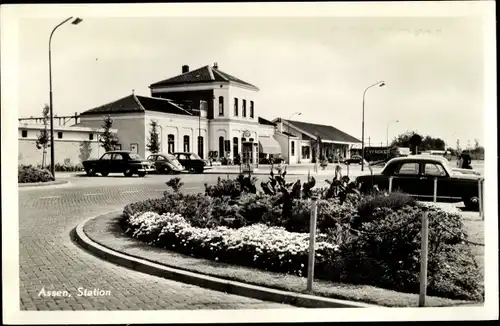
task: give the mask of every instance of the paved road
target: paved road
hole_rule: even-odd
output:
[[[89,254],[78,247],[70,240],[70,231],[80,222],[90,217],[113,210],[120,209],[128,203],[161,195],[169,176],[147,176],[146,178],[100,177],[91,178],[83,177],[71,178],[72,185],[29,188],[19,188],[20,282],[20,306],[22,310],[134,310],[187,309],[290,308],[290,306],[271,303],[209,290],[140,273],[104,261]],[[184,177],[186,191],[199,191],[203,189],[203,181],[215,181],[217,176],[193,176]],[[77,296],[84,291],[91,291],[95,289],[110,291],[102,296]],[[64,292],[56,293],[57,297],[38,296],[43,289],[47,295],[52,291],[66,291],[72,296],[67,296]]]

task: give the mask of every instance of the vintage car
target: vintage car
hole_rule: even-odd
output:
[[[463,201],[467,208],[478,209],[479,197],[478,181],[482,176],[475,174],[465,174],[452,168],[448,163],[446,159],[429,155],[413,155],[413,156],[394,158],[388,161],[380,173],[363,175],[356,178],[356,182],[362,193],[368,193],[375,185],[381,190],[387,190],[389,187],[389,180],[392,176],[392,190],[399,190],[409,194],[422,201],[432,201],[434,197],[434,180],[437,179],[437,189],[436,200],[442,202],[459,202]]]
[[[207,165],[206,161],[199,157],[197,154],[189,152],[175,152],[177,153],[173,153],[173,154],[184,168],[190,172],[199,173],[203,173],[205,169],[209,168]]]
[[[153,154],[148,157],[147,160],[151,161],[154,165],[157,172],[164,174],[176,174],[182,172],[184,168],[174,155],[170,154],[156,153],[158,154]]]
[[[362,161],[362,157],[359,155],[354,155],[349,158],[350,159],[346,159],[342,162],[347,165],[354,164],[360,164],[361,166]],[[365,159],[365,164],[369,164],[368,163]]]
[[[141,177],[145,177],[146,173],[155,171],[154,165],[137,154],[127,151],[110,151],[105,153],[97,160],[87,160],[82,163],[87,175],[92,176],[99,172],[102,176],[106,176],[110,173],[123,173],[127,178],[135,174]]]

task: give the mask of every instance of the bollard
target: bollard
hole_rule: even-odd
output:
[[[349,164],[346,165],[347,172],[347,176],[349,176]]]
[[[307,179],[309,183],[310,180],[310,169],[308,169],[308,176]]]
[[[391,177],[393,176],[389,177],[389,190],[388,190],[390,194],[392,191],[393,177]]]
[[[437,178],[434,178],[434,185],[433,200],[436,204],[437,201]]]
[[[419,307],[424,307],[425,305],[426,294],[427,280],[427,270],[428,248],[428,214],[422,214],[422,219],[421,242],[421,246],[420,269],[420,288],[419,303]]]
[[[312,291],[313,282],[314,276],[314,271],[315,249],[316,225],[317,213],[317,202],[318,196],[312,196],[311,204],[310,225],[310,233],[308,265],[308,269],[307,290]]]
[[[483,203],[483,186],[484,180],[480,179],[478,179],[478,196],[479,212],[480,216],[484,221],[484,213],[483,208],[484,210]]]

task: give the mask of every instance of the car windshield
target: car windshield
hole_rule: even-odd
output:
[[[135,160],[142,160],[142,157],[140,155],[136,154],[130,154],[129,157],[130,155],[130,159]]]
[[[191,160],[192,159],[201,159],[197,154],[193,153],[190,155]]]

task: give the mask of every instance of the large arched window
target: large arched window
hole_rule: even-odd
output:
[[[187,135],[186,134],[183,138],[183,146],[184,144],[183,148],[184,152],[190,152],[190,145],[189,147],[190,137]]]
[[[204,151],[203,142],[203,138],[202,136],[198,136],[198,154],[202,159],[204,156]]]
[[[221,136],[219,138],[219,157],[224,157],[224,138],[225,137]]]
[[[219,116],[223,116],[224,114],[224,100],[223,96],[219,96]]]
[[[238,137],[234,137],[233,140],[233,157],[237,155],[238,155],[239,151],[238,144]]]
[[[170,153],[174,153],[175,151],[175,138],[173,134],[169,134],[168,137],[168,152]]]

